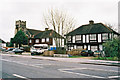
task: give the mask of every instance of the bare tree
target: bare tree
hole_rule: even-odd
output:
[[[118,28],[114,27],[114,25],[108,23],[104,24],[109,27],[115,31],[117,31],[117,29]]]
[[[44,21],[45,25],[49,28],[53,28],[54,30],[55,31],[61,35],[63,36],[73,30],[75,26],[75,22],[74,18],[71,17],[67,15],[67,13],[57,9],[50,9],[48,12],[48,14],[44,15]],[[57,40],[57,38],[55,38],[56,46],[61,46],[62,45],[62,39],[60,43],[60,39]],[[61,42],[61,45],[60,44]]]

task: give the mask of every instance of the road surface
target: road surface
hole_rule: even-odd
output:
[[[9,79],[13,78],[17,78],[31,80],[31,78],[82,78],[91,79],[93,78],[98,79],[96,78],[105,79],[118,79],[119,75],[118,77],[118,67],[116,66],[111,66],[99,65],[87,64],[83,64],[71,62],[56,61],[52,60],[37,59],[33,58],[29,58],[13,56],[2,55],[1,61],[2,67],[2,71],[1,69],[2,75],[3,80],[5,78]]]

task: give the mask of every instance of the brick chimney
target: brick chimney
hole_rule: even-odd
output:
[[[90,19],[89,24],[94,24],[94,22],[95,21],[91,20]]]

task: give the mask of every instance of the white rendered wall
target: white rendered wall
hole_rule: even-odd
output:
[[[64,39],[62,39],[62,47],[64,47]]]
[[[53,45],[52,46],[56,47],[55,40],[53,37]]]
[[[83,43],[85,43],[85,35],[83,35]]]
[[[88,50],[90,50],[90,45],[88,45]]]
[[[75,36],[72,37],[73,43],[75,43]]]
[[[89,35],[86,35],[86,43],[89,43]]]
[[[84,49],[88,48],[86,47],[88,46],[84,45]]]
[[[74,45],[74,49],[78,48],[76,47],[78,46]]]
[[[98,34],[98,42],[101,42],[101,34]]]
[[[103,50],[103,46],[101,45],[99,45],[99,49],[102,50]]]
[[[59,38],[58,37],[57,41],[60,41],[61,48],[62,47],[64,47],[64,39],[62,39],[62,44],[61,46],[61,39]],[[55,40],[53,37],[53,45],[52,46],[56,47]]]

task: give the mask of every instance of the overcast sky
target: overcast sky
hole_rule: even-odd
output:
[[[76,28],[84,24],[88,24],[89,22],[89,20],[94,20],[95,23],[97,23],[101,22],[105,24],[111,24],[115,26],[117,29],[118,23],[118,1],[120,0],[0,0],[0,38],[4,40],[5,41],[10,41],[10,38],[14,37],[15,27],[15,22],[16,20],[20,20],[27,21],[27,28],[37,29],[42,30],[44,30],[45,26],[43,24],[43,14],[46,13],[47,10],[51,8],[56,8],[67,12],[68,14],[76,19]]]

